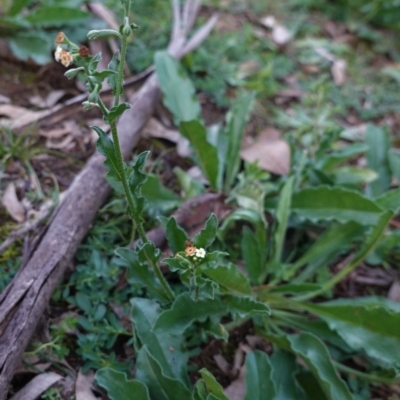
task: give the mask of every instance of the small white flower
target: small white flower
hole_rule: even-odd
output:
[[[63,50],[61,46],[57,46],[57,48],[55,52],[55,60],[58,62],[60,62],[62,51],[63,53]]]
[[[206,253],[206,251],[202,248],[198,249],[196,249],[196,253],[195,253],[197,257],[202,258],[204,258]]]

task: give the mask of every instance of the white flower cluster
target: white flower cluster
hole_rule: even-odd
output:
[[[195,256],[200,258],[204,258],[206,254],[206,251],[202,248],[198,249],[196,249]]]

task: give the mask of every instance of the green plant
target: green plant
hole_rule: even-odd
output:
[[[128,366],[122,366],[114,356],[110,357],[110,368],[101,368],[96,375],[96,383],[107,391],[111,400],[131,399],[133,394],[139,399],[226,399],[221,386],[208,370],[200,369],[201,378],[191,387],[187,367],[191,352],[207,334],[226,341],[230,329],[251,319],[257,333],[275,346],[272,356],[255,350],[246,356],[246,399],[281,398],[316,399],[355,399],[354,393],[361,390],[350,376],[374,383],[396,383],[400,359],[392,350],[400,345],[400,309],[396,303],[374,296],[352,299],[327,300],[336,284],[345,278],[382,243],[394,214],[399,211],[400,189],[388,190],[392,175],[398,176],[398,154],[391,149],[387,133],[382,129],[370,125],[365,145],[355,145],[342,149],[334,148],[341,131],[332,120],[332,109],[326,106],[323,88],[316,89],[313,98],[306,99],[311,111],[299,113],[281,123],[294,130],[293,141],[295,163],[289,176],[274,180],[254,165],[246,165],[241,173],[239,151],[243,130],[252,108],[254,94],[240,94],[226,117],[225,124],[208,130],[203,122],[193,86],[175,60],[165,53],[156,54],[155,65],[165,104],[171,110],[182,135],[189,139],[195,152],[194,160],[199,164],[211,188],[227,195],[235,210],[218,229],[217,217],[211,215],[202,230],[191,239],[173,218],[160,218],[173,256],[161,260],[161,252],[146,236],[143,224],[145,201],[142,190],[146,180],[145,164],[147,152],[138,155],[132,166],[124,165],[119,147],[115,120],[130,107],[119,101],[127,39],[134,27],[128,20],[130,1],[124,3],[125,19],[119,31],[97,31],[89,33],[89,38],[113,35],[122,41],[121,55],[116,54],[106,71],[97,71],[98,56],[88,56],[61,33],[57,41],[62,46],[56,54],[67,65],[73,60],[78,67],[67,72],[68,78],[82,72],[88,79],[89,98],[84,107],[99,106],[110,125],[112,140],[99,127],[94,127],[100,138],[98,148],[105,155],[109,181],[125,195],[134,228],[140,239],[136,249],[118,248],[113,263],[126,268],[127,279],[132,288],[130,317],[134,327],[132,340],[135,350],[136,371],[134,379],[127,378]],[[87,314],[79,322],[92,333],[94,321],[113,318],[101,298],[114,282],[110,274],[114,267],[93,250],[88,276],[79,283],[84,287],[89,279],[96,291],[65,296]],[[241,254],[246,270],[246,276],[220,249],[228,231],[238,223],[242,223]],[[363,152],[367,155],[368,166],[380,180],[358,179],[360,171],[351,171],[352,181],[342,181],[348,170],[338,174],[334,168]],[[131,335],[117,326],[113,331],[79,337],[82,342],[99,341],[98,348],[87,350],[86,358],[96,361],[88,366],[100,367],[99,347],[110,348],[118,335]],[[109,110],[99,96],[103,79],[107,79],[115,94],[114,106]],[[354,368],[353,356],[365,358],[365,369]],[[330,275],[328,265],[344,263],[335,275]],[[164,276],[159,268],[162,261],[169,266],[170,275]],[[86,265],[78,269],[80,278]],[[107,278],[100,284],[96,282],[100,277]],[[223,318],[230,318],[224,326]]]
[[[37,155],[43,153],[44,149],[40,147],[35,146],[37,139],[33,138],[29,131],[25,131],[20,134],[16,134],[7,128],[0,128],[0,174],[2,174],[10,163],[15,160],[19,160],[26,169],[31,181],[34,182],[36,189],[36,193],[38,197],[43,197],[43,192],[41,188],[39,180],[35,170],[32,165],[32,159]]]

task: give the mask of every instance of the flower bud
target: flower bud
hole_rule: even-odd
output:
[[[82,45],[82,47],[81,45],[78,52],[81,57],[86,57],[90,56],[90,51],[87,46]]]
[[[124,24],[123,24],[121,33],[126,37],[130,36],[132,32],[131,25],[130,27],[129,21],[127,17],[125,17]]]
[[[68,42],[68,41],[65,34],[63,33],[65,32],[59,32],[57,35],[56,39],[55,40],[55,44],[67,44]]]

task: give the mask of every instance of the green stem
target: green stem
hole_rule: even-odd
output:
[[[158,265],[153,261],[151,257],[148,256],[146,252],[145,251],[145,255],[148,263],[151,266],[163,289],[167,299],[172,302],[175,298],[175,295],[171,289],[160,269]]]
[[[99,96],[98,102],[97,103],[103,115],[106,116],[108,115],[109,111]]]
[[[399,379],[394,378],[392,379],[378,376],[373,374],[365,373],[344,365],[336,361],[332,360],[332,362],[335,366],[338,369],[348,374],[356,376],[360,378],[371,382],[388,384],[389,385],[398,383]]]
[[[117,128],[116,120],[112,120],[110,123],[110,127],[113,140],[114,144],[115,154],[117,161],[117,168],[121,181],[124,191],[126,197],[128,202],[128,207],[132,216],[134,220],[135,227],[138,227],[138,220],[136,210],[136,206],[135,201],[129,188],[129,184],[127,175],[120,146]]]
[[[113,105],[114,107],[118,106],[123,86],[124,71],[127,49],[128,36],[123,35],[121,42],[120,62],[117,73],[116,86],[114,100]],[[124,19],[129,17],[131,1],[130,0],[126,0],[125,4],[125,8]]]
[[[141,215],[138,215],[137,205],[129,187],[129,180],[123,159],[118,135],[116,119],[110,121],[110,126],[112,137],[114,144],[115,155],[117,160],[117,167],[126,198],[128,202],[128,207],[133,221],[134,227],[138,232],[140,238],[143,243],[144,244],[149,242],[146,235],[141,219]],[[116,86],[114,98],[113,107],[117,107],[121,98],[127,47],[127,36],[123,35],[121,46],[120,61],[117,73],[116,82]],[[175,296],[160,269],[158,265],[146,254],[147,261],[148,261],[161,285],[168,300],[173,301]],[[125,18],[129,17],[130,7],[130,0],[125,0]]]

